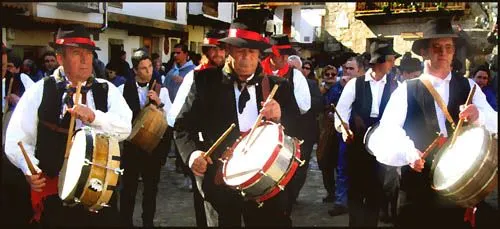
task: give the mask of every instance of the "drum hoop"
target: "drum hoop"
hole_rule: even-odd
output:
[[[298,162],[294,159],[292,157],[290,165],[285,173],[285,177],[284,175],[278,182],[278,185],[280,185],[284,186],[288,184],[292,178],[295,173],[295,172],[298,167]],[[260,197],[255,200],[258,202],[262,202],[271,198],[281,191],[278,186],[275,186],[266,191],[265,194],[261,195]],[[298,142],[298,140],[294,139],[294,156],[300,158],[300,145]]]
[[[278,125],[279,131],[278,139],[278,143],[274,149],[271,155],[264,165],[260,170],[264,172],[265,173],[274,163],[274,162],[278,156],[284,143],[284,136],[283,126],[279,124],[271,123],[273,122],[266,121],[265,124],[275,125]],[[264,176],[262,173],[258,172],[248,180],[239,185],[238,186],[239,189],[244,189],[249,187],[253,185],[259,181]],[[226,163],[229,163],[229,159],[228,161],[224,163],[223,170],[223,178],[225,179],[227,172],[227,167]],[[241,141],[236,141],[233,145],[231,149],[232,153],[233,152],[237,146]],[[265,125],[263,124],[258,127]]]
[[[363,138],[363,143],[365,147],[365,149],[370,155],[374,155],[373,151],[370,150],[372,149],[369,149],[367,142],[373,133],[379,126],[380,122],[377,122],[373,125],[369,126]]]
[[[468,184],[472,181],[470,179],[464,184],[460,184],[462,180],[463,180],[463,176],[459,178],[456,182],[447,187],[443,189],[438,189],[434,184],[434,172],[437,165],[443,155],[444,151],[448,150],[450,144],[451,138],[448,138],[447,142],[443,146],[436,154],[436,155],[432,162],[431,170],[429,174],[431,179],[431,186],[433,190],[439,191],[444,190],[451,189],[455,186],[459,185],[462,187],[458,187],[457,191],[459,191],[466,187],[466,184]],[[464,174],[470,174],[470,171],[478,168],[485,164],[485,160],[484,159],[487,154],[489,154],[489,146],[488,142],[491,143],[490,139],[491,137],[487,131],[484,127],[478,127],[483,130],[483,134],[488,137],[483,139],[483,141],[480,152],[479,158],[483,158],[480,164],[475,163],[469,168],[468,168]],[[464,128],[463,131],[458,135],[461,135],[467,131],[473,128],[479,128],[471,125]]]
[[[81,198],[84,190],[90,173],[91,167],[90,165],[85,165],[81,168],[82,172],[78,180],[75,190],[75,194],[74,196],[79,199]],[[85,158],[86,159],[90,160],[88,161],[93,161],[94,141],[92,133],[90,129],[84,128],[86,139],[87,145],[86,143]]]

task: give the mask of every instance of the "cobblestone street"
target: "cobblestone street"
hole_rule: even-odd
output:
[[[167,164],[162,168],[161,175],[161,180],[159,186],[159,192],[157,198],[157,210],[154,222],[155,226],[168,227],[176,227],[180,226],[187,227],[196,227],[194,207],[193,206],[193,194],[184,186],[184,179],[183,175],[175,172],[175,158],[168,158]],[[315,155],[311,160],[306,182],[300,194],[298,201],[292,213],[292,220],[293,226],[302,227],[308,226],[319,227],[344,227],[348,226],[348,214],[332,217],[328,215],[327,210],[332,208],[333,203],[322,203],[322,199],[326,194],[322,182],[321,172],[318,168]],[[134,216],[134,226],[142,226],[141,213],[141,201],[142,183],[140,183],[137,197],[136,198],[136,206]],[[387,224],[379,223],[379,226],[388,226]]]

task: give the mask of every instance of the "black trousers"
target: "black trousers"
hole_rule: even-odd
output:
[[[196,223],[197,227],[207,227],[207,217],[205,211],[204,199],[198,189],[195,178],[193,173],[191,171],[190,176],[192,184],[193,200],[195,212]]]
[[[376,227],[378,224],[379,213],[383,194],[382,191],[382,183],[379,178],[380,169],[382,169],[379,165],[374,156],[368,154],[364,148],[364,144],[355,141],[354,143],[347,146],[347,167],[349,179],[348,200],[349,226],[359,227],[360,226]]]
[[[122,178],[122,189],[120,193],[120,212],[122,223],[126,226],[133,226],[133,215],[135,204],[135,199],[137,191],[139,174],[143,175],[142,176],[144,186],[142,202],[142,214],[143,226],[153,226],[153,221],[156,210],[156,198],[158,190],[158,185],[160,177],[160,170],[162,165],[161,158],[158,153],[154,152],[151,154],[144,152],[125,140],[122,156],[121,167],[124,171]]]
[[[291,227],[292,225],[290,214],[287,210],[287,205],[289,198],[289,192],[287,188],[272,198],[263,202],[264,203],[260,209],[256,202],[251,200],[244,200],[239,193],[226,187],[221,186],[204,193],[210,197],[207,199],[218,213],[218,227],[241,227],[242,225],[241,219],[243,215],[244,226],[249,227],[263,227]]]
[[[0,207],[2,216],[2,220],[0,220],[0,227],[5,228],[26,228],[30,226],[29,222],[33,214],[31,204],[30,187],[22,171],[12,164],[7,158],[4,153],[2,153],[1,162],[1,190]]]
[[[306,161],[302,166],[298,167],[294,175],[288,184],[287,187],[289,190],[288,212],[291,212],[293,207],[294,202],[296,201],[300,193],[300,191],[305,183],[309,166],[309,162],[311,157],[311,155],[313,148],[314,142],[310,140],[304,140],[303,144],[300,147],[301,157],[300,159]]]
[[[58,195],[54,195],[47,197],[43,203],[44,205],[44,209],[41,216],[40,224],[42,228],[77,227],[116,227],[120,226],[119,215],[117,208],[116,194],[114,192],[109,204],[112,207],[106,207],[100,210],[97,213],[86,210],[82,204],[71,207],[64,205]]]

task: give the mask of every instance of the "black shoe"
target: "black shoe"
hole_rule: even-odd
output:
[[[323,204],[324,203],[330,203],[335,201],[335,197],[331,195],[329,195],[325,197],[322,199]]]
[[[328,214],[331,216],[336,216],[344,214],[348,212],[346,207],[339,205],[334,205],[333,209],[329,210],[328,209]]]

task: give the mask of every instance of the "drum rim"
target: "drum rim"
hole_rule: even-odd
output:
[[[367,142],[375,130],[379,127],[380,123],[379,121],[369,127],[368,128],[363,138],[363,143],[365,147],[365,149],[370,155],[374,155],[373,151],[370,149],[369,148]]]
[[[274,123],[269,121],[265,121],[263,125],[259,125],[259,127],[267,125],[278,125],[279,132],[278,139],[278,143],[273,150],[269,158],[264,165],[260,170],[265,174],[273,164],[278,157],[281,150],[284,144],[284,129],[282,125]],[[246,181],[238,185],[229,185],[227,186],[236,187],[240,190],[245,189],[252,186],[260,180],[264,175],[260,172],[258,172]],[[229,159],[223,164],[223,178],[225,182],[227,182],[226,178],[227,170],[227,164],[231,160]],[[233,152],[239,144],[243,139],[243,137],[240,141],[236,141],[233,145],[230,150]]]
[[[438,163],[443,155],[443,152],[448,149],[450,144],[451,138],[448,138],[447,142],[443,146],[436,154],[432,162],[432,166],[430,172],[431,184],[431,188],[439,192],[449,192],[449,190],[457,190],[453,193],[455,193],[463,189],[466,185],[470,183],[470,181],[465,180],[464,176],[460,177],[457,181],[450,185],[446,187],[442,188],[437,188],[435,182],[434,173]],[[489,143],[491,143],[491,136],[487,133],[490,133],[482,126],[475,126],[471,125],[466,127],[465,126],[459,136],[465,132],[471,129],[476,128],[481,128],[485,137],[481,146],[480,155],[476,156],[479,158],[483,158],[480,163],[477,162],[473,163],[471,167],[467,168],[464,174],[468,174],[484,165],[486,156],[489,152]]]
[[[77,183],[75,190],[75,197],[79,199],[81,198],[87,182],[90,173],[91,167],[90,165],[86,165],[82,166],[82,172]],[[93,161],[93,154],[95,146],[94,147],[95,142],[94,139],[95,135],[91,129],[85,128],[85,134],[87,143],[86,145],[85,158],[89,160],[89,161]]]

